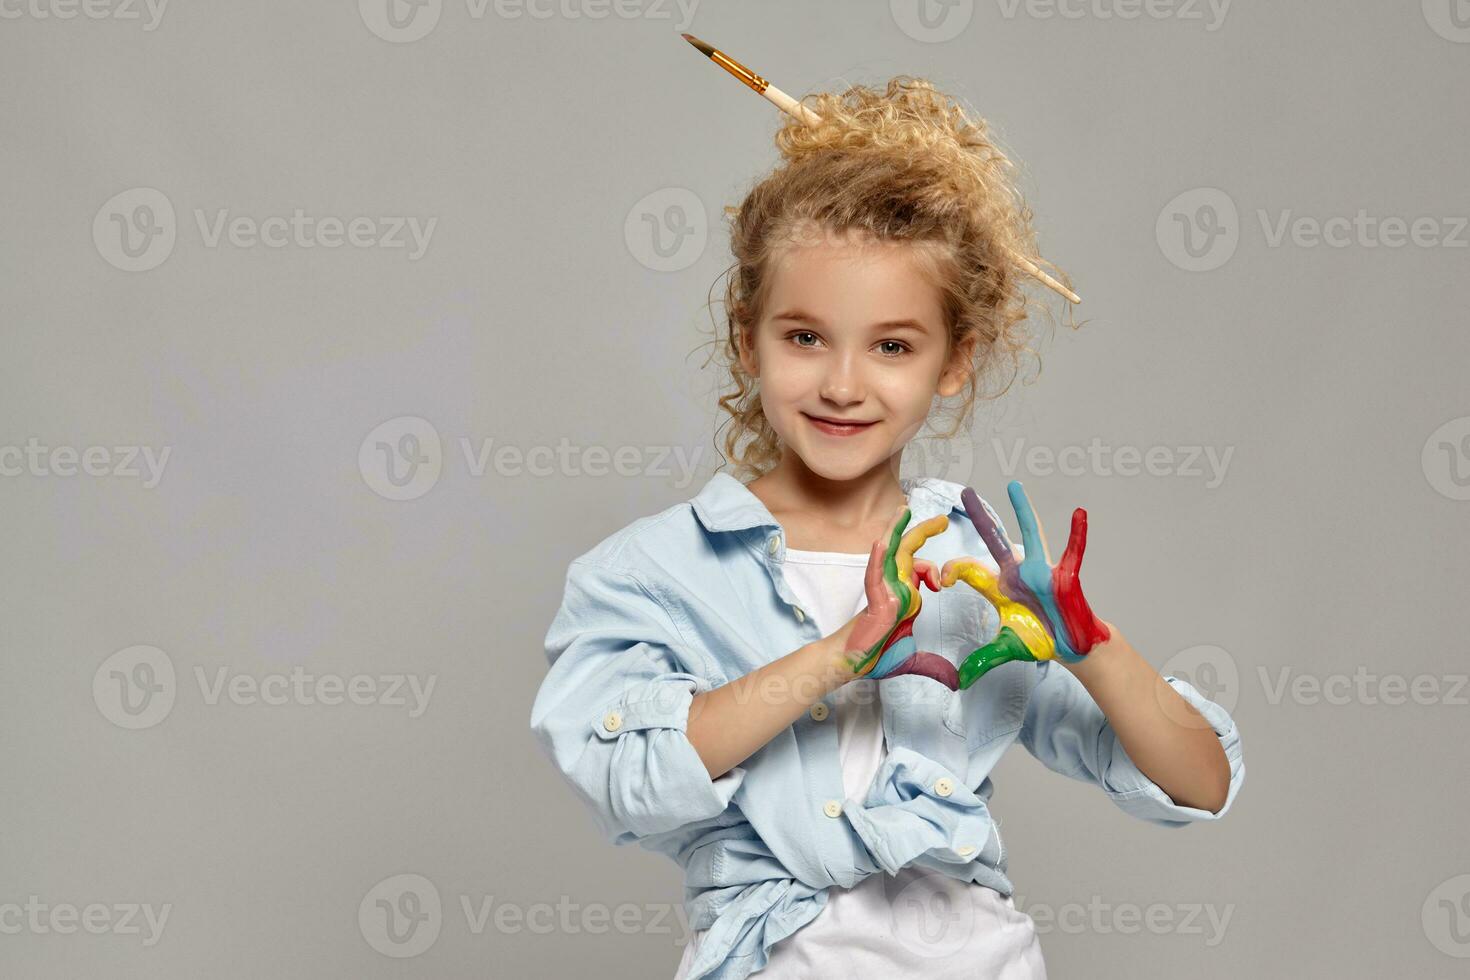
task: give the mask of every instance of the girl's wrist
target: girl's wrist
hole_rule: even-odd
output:
[[[836,632],[811,644],[815,671],[819,677],[824,695],[857,678],[853,670],[851,655],[846,649],[852,630],[854,621],[850,621]]]
[[[1107,640],[1094,646],[1080,661],[1065,665],[1086,684],[1093,678],[1104,676],[1120,668],[1124,662],[1139,656],[1115,625],[1103,621],[1110,634]]]

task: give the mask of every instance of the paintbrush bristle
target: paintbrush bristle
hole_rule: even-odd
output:
[[[716,49],[707,43],[688,33],[683,33],[681,36],[692,45],[708,57],[713,57]]]

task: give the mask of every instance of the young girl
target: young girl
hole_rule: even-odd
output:
[[[612,842],[661,851],[682,866],[692,936],[677,978],[891,976],[1043,978],[1046,974],[1031,920],[1014,907],[1004,848],[990,810],[992,767],[1016,740],[1055,772],[1095,783],[1126,813],[1169,827],[1220,817],[1233,801],[1245,773],[1233,719],[1183,680],[1160,677],[1109,622],[1086,655],[1008,663],[956,685],[972,653],[1002,632],[998,606],[950,574],[968,558],[997,574],[1013,563],[1003,529],[988,529],[1002,562],[990,555],[953,481],[898,478],[899,457],[937,402],[962,394],[961,416],[972,407],[979,377],[1010,365],[1025,347],[1026,277],[1015,256],[1036,256],[1029,215],[987,130],[925,81],[899,76],[882,92],[861,86],[808,98],[822,123],[788,122],[776,138],[786,162],[751,191],[734,217],[726,347],[735,390],[719,402],[734,419],[725,448],[751,482],[718,472],[692,500],[633,522],[570,563],[564,600],[545,638],[551,666],[532,707],[531,729]],[[1044,641],[1063,649],[1066,635],[1053,620]],[[898,663],[879,652],[913,650]]]

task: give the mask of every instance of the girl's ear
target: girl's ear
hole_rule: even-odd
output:
[[[754,348],[754,329],[741,326],[738,330],[739,345],[738,343],[739,359],[743,370],[752,377],[759,378],[759,367]]]
[[[972,359],[978,337],[972,333],[954,345],[949,358],[940,376],[937,387],[938,394],[944,397],[949,397],[960,392],[974,370]]]

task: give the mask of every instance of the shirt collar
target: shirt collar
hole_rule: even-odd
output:
[[[760,527],[780,527],[779,523],[755,494],[729,472],[717,472],[692,500],[693,509],[704,526],[711,532],[736,531]],[[961,484],[930,477],[911,477],[900,480],[901,489],[909,497],[914,519],[923,520],[962,507],[960,495],[964,488]]]

